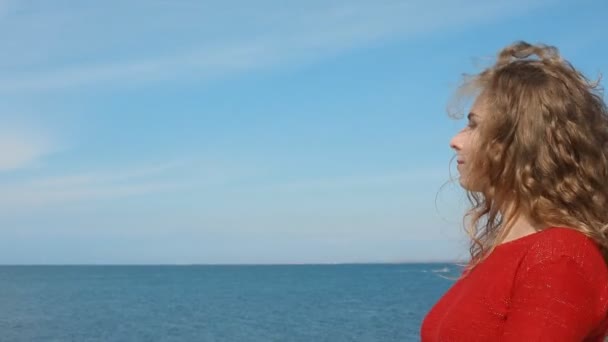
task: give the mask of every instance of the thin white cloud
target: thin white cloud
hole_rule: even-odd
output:
[[[458,29],[511,16],[546,5],[554,0],[516,1],[420,1],[407,2],[397,1],[348,1],[321,2],[303,7],[294,6],[287,8],[276,3],[265,3],[267,8],[248,7],[242,4],[238,13],[219,6],[207,6],[213,8],[185,8],[158,3],[153,8],[173,14],[175,29],[170,33],[185,37],[183,46],[199,46],[167,54],[161,51],[176,51],[175,46],[169,46],[169,40],[158,37],[160,51],[146,51],[145,58],[134,57],[132,51],[128,58],[115,53],[114,61],[100,61],[96,63],[63,63],[63,67],[37,67],[35,72],[23,71],[5,75],[0,83],[0,92],[59,89],[117,81],[123,84],[130,84],[171,79],[195,78],[206,79],[232,73],[289,63],[313,60],[388,39],[398,39],[448,29]],[[142,38],[129,36],[129,32],[143,29],[133,27],[133,22],[119,22],[118,30],[126,36],[122,44],[137,43],[129,40]],[[58,34],[50,38],[57,39],[56,47],[74,50],[84,43],[81,37],[73,38],[73,45],[63,45]],[[72,24],[86,27],[86,17],[100,14],[81,10],[77,14],[85,16]],[[142,19],[142,25],[151,32],[161,32],[161,27]],[[230,31],[222,43],[217,43],[217,38],[206,33]],[[71,16],[55,12],[46,19],[52,22]],[[203,33],[200,37],[188,31],[203,26]],[[111,31],[104,38],[121,39],[117,32]],[[104,35],[95,27],[93,31],[100,39]],[[0,61],[12,66],[16,62]],[[34,18],[44,22],[45,16]],[[184,12],[199,13],[198,17]],[[226,22],[234,23],[229,29]],[[44,27],[53,28],[48,22]],[[172,24],[163,22],[166,27]]]
[[[87,201],[101,199],[108,199],[155,193],[172,190],[178,187],[178,184],[169,182],[165,183],[156,183],[152,182],[141,184],[122,184],[100,185],[84,185],[79,187],[67,188],[39,189],[32,187],[14,187],[7,189],[0,197],[0,204],[5,208],[9,207],[13,209],[22,210],[27,209],[31,210],[38,206],[47,206],[60,205],[66,203],[78,201]]]
[[[30,179],[2,184],[3,190],[0,194],[0,206],[17,210],[27,209],[31,211],[34,207],[59,205],[76,201],[86,201],[111,198],[116,198],[171,191],[186,185],[174,180],[167,180],[163,176],[178,164],[172,163],[129,169],[102,172],[92,172],[77,174],[54,176]]]
[[[21,184],[24,186],[42,189],[51,189],[70,188],[100,184],[117,183],[122,183],[131,181],[135,181],[157,177],[184,166],[187,162],[183,161],[171,161],[160,164],[115,171],[113,172],[108,171],[102,172],[98,171],[56,176],[39,179],[32,179]]]
[[[156,196],[166,193],[173,193],[186,190],[209,188],[225,184],[252,174],[254,170],[246,167],[236,168],[220,162],[215,163],[186,160],[175,160],[167,162],[138,166],[66,174],[39,176],[0,182],[0,207],[4,208],[7,213],[29,211],[43,207],[52,207],[77,202],[124,198],[128,197],[145,195]]]
[[[10,10],[16,6],[15,1],[7,0],[0,0],[0,18],[1,18],[9,13]]]
[[[32,166],[42,158],[56,150],[58,146],[57,142],[48,133],[41,130],[12,123],[0,123],[0,172],[18,169]]]

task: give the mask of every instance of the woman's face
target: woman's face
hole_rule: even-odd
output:
[[[450,142],[450,147],[456,152],[457,164],[457,168],[460,175],[459,180],[462,187],[471,191],[480,191],[482,182],[473,175],[471,168],[473,164],[472,159],[478,147],[479,131],[479,126],[487,116],[486,106],[480,95],[475,101],[467,117],[468,121],[468,125],[455,135]]]

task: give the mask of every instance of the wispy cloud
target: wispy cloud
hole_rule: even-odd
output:
[[[161,176],[167,173],[184,166],[186,162],[180,161],[172,161],[149,166],[109,171],[95,171],[49,177],[40,179],[34,179],[26,181],[21,184],[23,186],[42,189],[53,189],[70,188],[93,185],[100,185],[113,184],[144,180]]]
[[[58,144],[56,140],[43,130],[12,122],[2,122],[0,125],[0,172],[18,169],[28,167],[33,165],[43,157],[53,152],[58,148]]]
[[[156,193],[173,190],[185,186],[185,183],[163,177],[180,164],[174,162],[143,167],[102,172],[93,172],[44,177],[11,182],[10,184],[2,184],[3,190],[0,194],[0,206],[17,210],[22,209],[32,209],[37,206],[49,206],[67,203],[71,202],[123,197]]]
[[[139,57],[133,51],[128,55],[114,50],[112,61],[98,58],[96,62],[66,63],[60,59],[60,65],[41,65],[28,69],[22,66],[21,71],[7,74],[0,84],[0,92],[59,89],[117,81],[129,84],[162,80],[187,78],[206,79],[232,73],[297,62],[314,60],[386,39],[399,39],[441,30],[462,28],[507,17],[551,3],[553,0],[517,1],[434,1],[396,1],[348,1],[318,2],[286,8],[279,3],[265,2],[263,6],[239,4],[240,11],[233,11],[229,7],[196,5],[180,6],[157,2],[145,9],[154,18],[165,12],[170,19],[160,24],[141,19],[141,24],[152,34],[161,34],[164,27],[174,38],[179,37],[189,49],[181,48],[177,50],[170,39],[160,37],[146,37],[158,40],[159,50],[149,51]],[[134,28],[131,21],[113,19],[116,28],[103,35],[95,25],[99,13],[82,9],[78,12],[70,14],[68,9],[37,13],[36,17],[22,18],[17,24],[16,37],[28,19],[38,21],[38,27],[52,30],[57,21],[68,22],[60,33],[67,33],[70,22],[85,31],[66,40],[72,45],[63,44],[66,39],[59,34],[51,35],[50,40],[44,43],[50,52],[63,49],[83,50],[82,46],[91,42],[88,32],[97,39],[116,40],[125,45],[136,44],[141,28]],[[220,43],[208,32],[223,32],[229,31],[224,41]],[[99,51],[116,48],[97,42]],[[17,61],[0,61],[13,66]],[[131,8],[135,16],[137,8]],[[79,20],[72,19],[77,14]],[[34,36],[30,31],[26,36]],[[233,23],[229,28],[226,23]],[[175,51],[170,53],[160,51]]]
[[[10,212],[30,211],[38,208],[59,206],[70,203],[124,198],[136,196],[161,196],[169,193],[178,194],[182,191],[198,191],[219,187],[244,178],[251,177],[256,171],[252,168],[242,166],[238,168],[221,162],[204,162],[185,159],[178,159],[165,162],[144,164],[128,166],[119,166],[107,167],[103,170],[65,173],[52,175],[46,170],[45,175],[0,181],[0,206]]]

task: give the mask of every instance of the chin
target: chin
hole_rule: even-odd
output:
[[[459,181],[460,186],[464,189],[467,190],[471,190],[470,186],[464,181],[461,178]]]
[[[480,182],[472,182],[464,177],[460,177],[459,182],[462,188],[468,191],[475,192],[483,192],[483,187],[478,183]]]
[[[469,178],[461,174],[459,178],[459,183],[462,188],[469,191],[476,191],[473,182],[471,182]]]

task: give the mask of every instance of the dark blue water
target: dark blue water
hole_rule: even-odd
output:
[[[428,310],[454,281],[444,277],[456,277],[461,269],[453,264],[370,264],[362,265],[233,266],[0,266],[0,341],[243,341],[247,342],[268,341],[418,341],[420,322]]]

